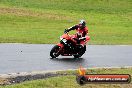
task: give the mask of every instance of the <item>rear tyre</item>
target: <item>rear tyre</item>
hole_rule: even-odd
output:
[[[78,58],[82,56],[79,55],[74,55],[74,58]]]
[[[55,58],[59,56],[60,54],[60,46],[56,45],[51,49],[50,54],[50,56],[53,58]]]
[[[74,55],[74,58],[79,58],[80,57],[85,53],[86,49],[86,44],[79,53],[78,51],[78,54]]]

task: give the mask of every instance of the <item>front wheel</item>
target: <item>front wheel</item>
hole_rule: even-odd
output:
[[[59,56],[60,54],[60,46],[56,45],[51,49],[50,54],[50,56],[53,58],[55,58]]]

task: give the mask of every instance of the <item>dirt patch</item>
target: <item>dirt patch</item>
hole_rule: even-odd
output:
[[[6,74],[0,75],[0,85],[9,85],[19,83],[26,81],[35,80],[39,79],[43,79],[53,77],[59,76],[72,75],[76,75],[74,74],[61,73],[55,72],[46,72],[48,73],[44,72],[40,72],[42,73],[20,73]]]
[[[1,8],[0,6],[0,14],[8,14],[20,16],[26,16],[35,17],[44,18],[57,19],[63,19],[63,20],[67,19],[71,19],[71,17],[65,16],[60,14],[56,14],[44,12],[37,11],[27,10],[22,9],[18,8]]]
[[[10,84],[9,80],[5,78],[0,78],[0,85],[3,85]]]

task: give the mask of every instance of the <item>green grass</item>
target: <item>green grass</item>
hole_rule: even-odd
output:
[[[63,34],[63,30],[75,24],[77,24],[80,19],[84,19],[87,21],[87,25],[89,28],[89,35],[91,36],[91,40],[88,44],[127,44],[131,45],[132,43],[132,1],[130,0],[0,0],[0,43],[46,43],[50,44],[51,43],[55,43],[59,42],[59,36]]]
[[[24,83],[17,84],[4,86],[0,86],[0,88],[130,88],[132,87],[132,83],[128,84],[88,84],[81,86],[80,85],[76,83],[76,76],[74,75],[69,75],[71,74],[75,74],[78,72],[76,71],[61,71],[57,73],[59,73],[69,74],[68,76],[52,77],[52,78],[37,80],[24,82]],[[88,69],[87,72],[89,74],[130,74],[132,77],[132,68],[114,68],[106,69],[102,68],[104,69]]]

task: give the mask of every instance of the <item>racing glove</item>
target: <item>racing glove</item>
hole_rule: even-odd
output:
[[[83,37],[79,38],[79,40],[85,40],[86,38],[87,37]]]
[[[65,34],[69,32],[66,28],[64,31]]]

